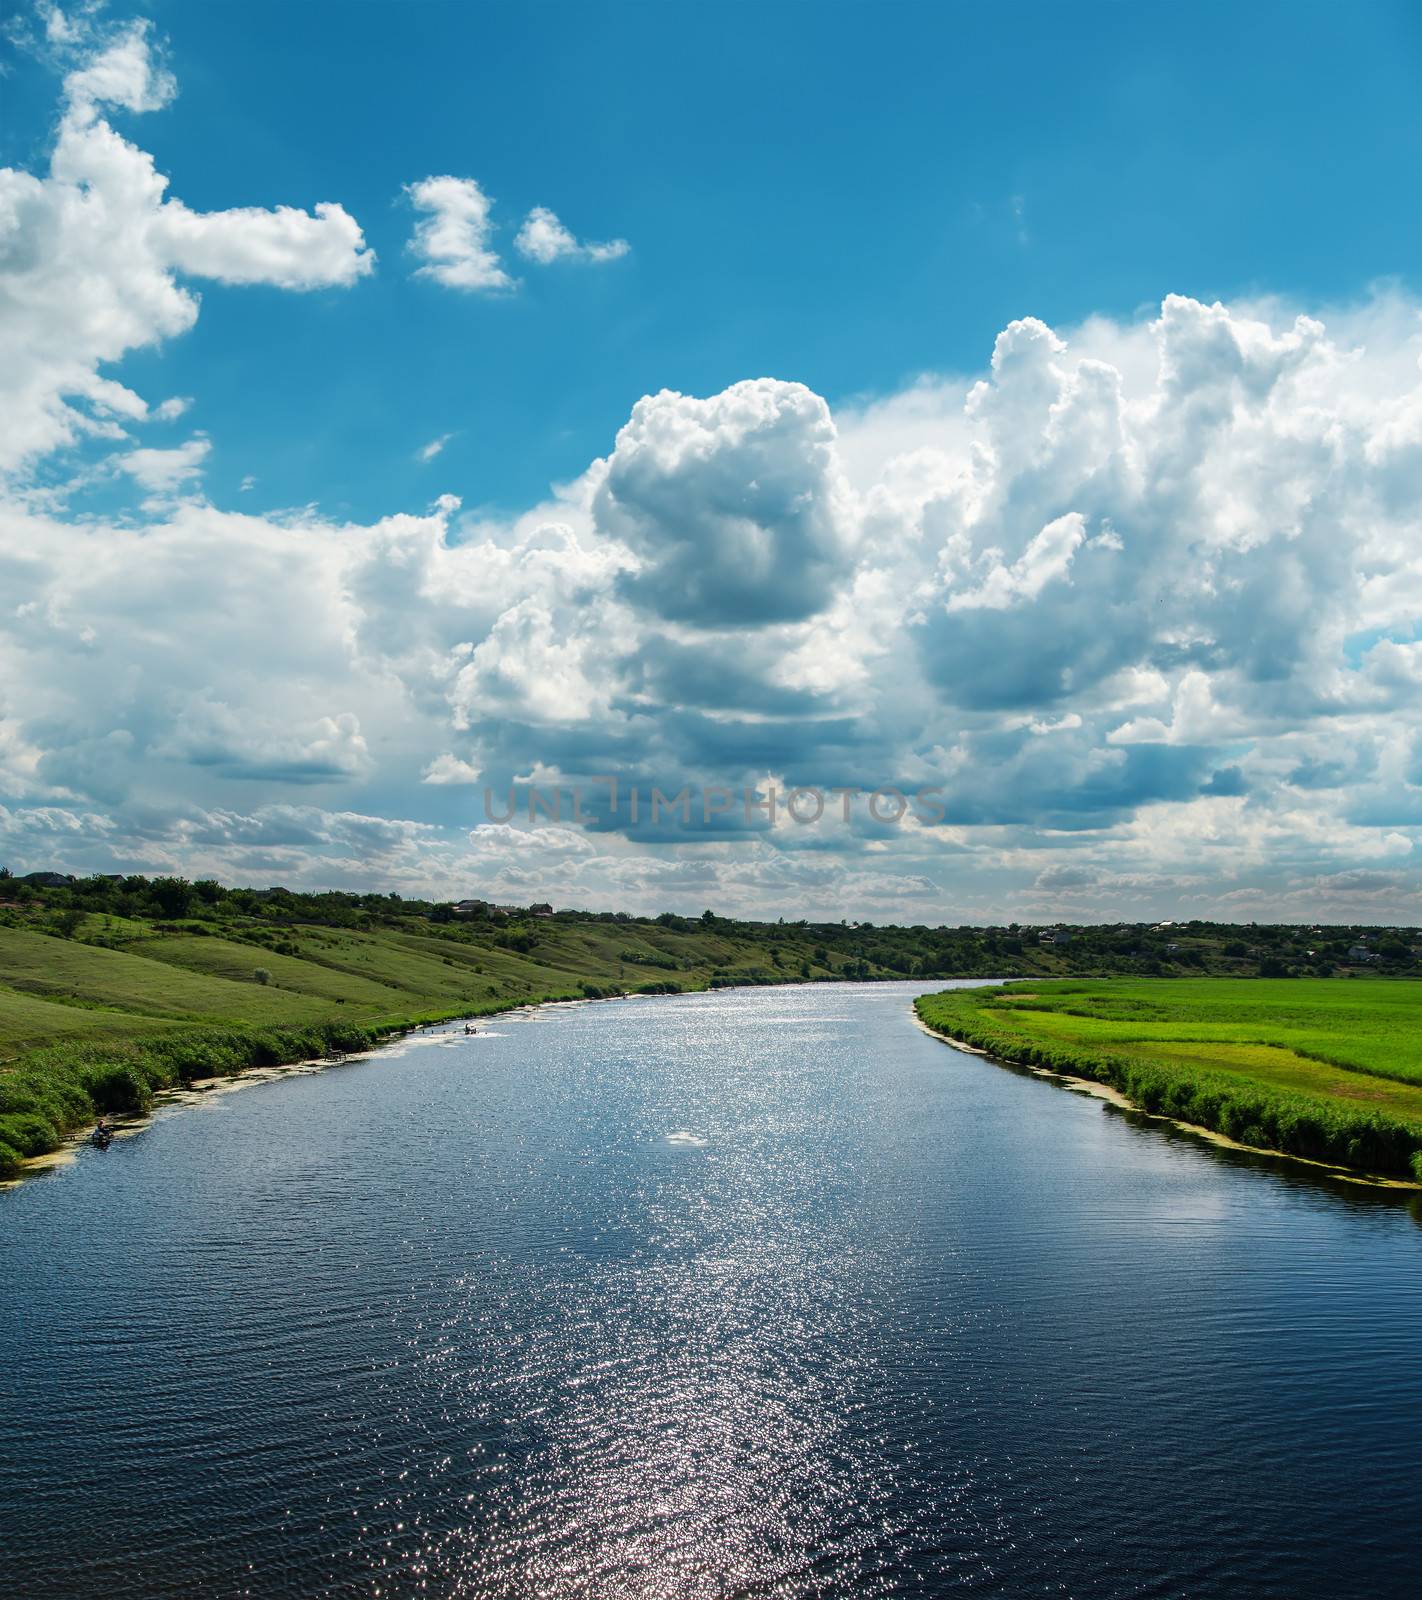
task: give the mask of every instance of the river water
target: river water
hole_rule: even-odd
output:
[[[1415,1597],[1422,1512],[1422,1234],[1416,1205],[1235,1154],[941,1044],[913,1026],[910,984],[754,990],[560,1008],[404,1041],[379,1056],[170,1109],[145,1131],[0,1195],[0,1584],[15,1597],[686,1597],[934,1596]]]

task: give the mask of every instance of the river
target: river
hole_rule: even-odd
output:
[[[920,984],[748,990],[555,1008],[405,1040],[374,1057],[166,1109],[145,1131],[0,1195],[0,1583],[15,1597],[622,1597],[1129,1596],[1386,1598],[1417,1594],[1416,1530],[1422,1525],[1422,1237],[1416,1202],[1315,1179],[1302,1168],[1243,1156],[943,1045],[915,1027],[908,1003]]]

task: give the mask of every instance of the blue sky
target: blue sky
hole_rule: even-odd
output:
[[[706,395],[749,375],[799,380],[831,401],[894,390],[920,371],[976,371],[1005,323],[1030,313],[1057,327],[1097,314],[1131,317],[1171,290],[1208,301],[1269,293],[1321,305],[1355,296],[1378,277],[1416,282],[1420,8],[1410,4],[830,4],[525,5],[246,3],[150,6],[181,89],[170,109],[143,124],[143,141],[189,206],[204,209],[339,199],[359,220],[382,268],[353,295],[288,297],[275,290],[205,288],[209,311],[188,337],[127,362],[137,388],[161,384],[198,398],[193,418],[214,437],[209,483],[232,493],[259,459],[257,499],[368,518],[405,507],[435,482],[474,503],[521,507],[607,449],[633,397],[665,387]],[[517,296],[455,298],[408,279],[406,182],[437,172],[474,175],[493,198],[506,240],[531,205],[549,205],[580,235],[627,238],[634,248],[613,270],[527,273]],[[4,158],[33,158],[53,120],[54,74],[21,59],[4,128]],[[437,470],[413,462],[416,448],[451,432]]]
[[[1422,839],[1422,398],[1421,11],[1416,5],[477,5],[302,3],[15,7],[7,14],[0,128],[0,748],[0,856],[18,866],[206,872],[236,881],[363,885],[647,909],[731,909],[956,921],[1185,914],[1416,919]],[[530,827],[491,823],[482,795],[520,778],[569,787],[606,772],[646,785],[888,785],[943,794],[937,822],[825,825]]]

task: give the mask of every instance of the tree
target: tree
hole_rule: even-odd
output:
[[[190,908],[192,900],[192,887],[185,878],[155,878],[149,887],[150,895],[160,914],[166,917],[180,917],[186,915]]]
[[[268,985],[272,982],[272,975],[270,971],[263,967],[256,967],[253,972],[253,977],[254,981],[263,986]]]

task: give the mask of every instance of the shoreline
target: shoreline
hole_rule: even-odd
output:
[[[824,987],[827,981],[796,979],[779,984],[743,984],[682,990],[678,994],[629,992],[597,996],[560,996],[512,1001],[496,1010],[454,1014],[424,1022],[396,1025],[371,1048],[332,1055],[302,1058],[291,1062],[248,1066],[231,1073],[194,1079],[156,1090],[149,1110],[138,1113],[112,1113],[106,1117],[117,1139],[133,1137],[151,1127],[162,1108],[202,1105],[210,1096],[226,1094],[290,1076],[308,1076],[354,1062],[373,1059],[409,1039],[447,1033],[466,1037],[457,1031],[465,1024],[535,1013],[548,1009],[598,1005],[621,1000],[656,1000],[755,988]],[[19,1169],[0,1179],[0,1193],[50,1172],[75,1165],[80,1150],[91,1144],[92,1125],[66,1135],[54,1149],[22,1159]],[[874,984],[902,980],[872,979],[854,980]]]
[[[1373,1190],[1383,1189],[1407,1193],[1422,1193],[1422,1182],[1373,1173],[1272,1148],[1245,1144],[1205,1125],[1188,1122],[1162,1113],[1148,1111],[1109,1084],[991,1052],[930,1026],[912,1006],[913,1021],[924,1033],[958,1051],[983,1058],[993,1064],[1029,1074],[1076,1093],[1080,1093],[1149,1120],[1172,1126],[1218,1147],[1258,1157],[1300,1165],[1328,1178]]]
[[[197,1078],[154,1091],[152,1106],[146,1112],[105,1115],[116,1139],[130,1138],[150,1128],[163,1108],[201,1105],[210,1098],[291,1076],[310,1076],[353,1062],[372,1059],[408,1039],[436,1032],[450,1032],[463,1023],[545,1007],[599,1003],[591,998],[515,1002],[504,1011],[475,1013],[396,1027],[370,1049],[303,1058],[291,1062],[248,1066],[227,1074]],[[22,1159],[20,1170],[0,1180],[0,1191],[13,1188],[49,1171],[74,1165],[80,1150],[90,1145],[93,1127],[67,1135],[55,1149]]]

